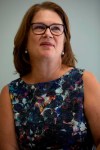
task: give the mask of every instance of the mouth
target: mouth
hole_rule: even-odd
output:
[[[55,45],[50,42],[44,42],[40,43],[40,46],[43,46],[54,47],[54,46]]]

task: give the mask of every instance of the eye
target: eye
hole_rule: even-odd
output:
[[[37,31],[45,30],[45,26],[41,24],[33,24],[32,26],[33,30],[39,30]]]
[[[60,31],[60,29],[61,31],[60,26],[56,25],[52,25],[54,26],[51,26],[51,30],[54,31]]]

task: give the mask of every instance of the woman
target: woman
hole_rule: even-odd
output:
[[[54,150],[92,150],[94,143],[98,150],[100,150],[100,87],[98,82],[92,73],[86,71],[75,67],[76,60],[72,51],[70,43],[70,34],[68,17],[67,16],[60,6],[52,2],[43,2],[45,3],[33,5],[26,13],[23,19],[19,29],[15,37],[14,44],[14,62],[17,73],[21,76],[7,85],[3,88],[0,97],[0,149],[5,150],[13,150],[17,149],[24,150],[37,149],[35,150],[41,149],[45,150],[49,149]]]

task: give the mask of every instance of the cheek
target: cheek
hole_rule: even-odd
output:
[[[38,38],[33,35],[30,35],[28,39],[27,46],[28,50],[29,48],[30,50],[35,48],[39,40]]]
[[[57,42],[57,50],[58,48],[61,52],[64,48],[64,38],[59,38]]]

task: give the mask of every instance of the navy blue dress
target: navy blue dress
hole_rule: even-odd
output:
[[[20,150],[76,150],[92,150],[93,142],[92,138],[84,112],[84,108],[83,104],[84,100],[84,93],[83,82],[82,78],[84,70],[76,68],[74,68],[68,72],[64,75],[57,79],[49,82],[38,83],[34,84],[28,84],[24,82],[21,78],[19,78],[11,82],[8,86],[9,86],[9,90],[12,106],[14,116],[16,133],[19,146]]]

